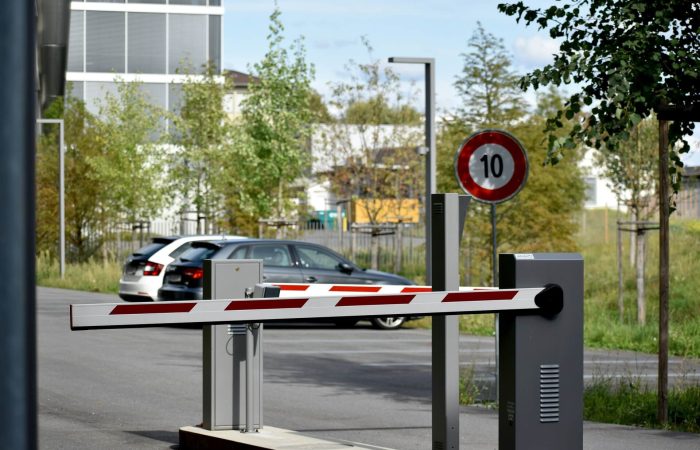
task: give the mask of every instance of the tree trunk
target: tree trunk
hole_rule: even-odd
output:
[[[618,219],[617,226],[617,260],[618,282],[618,303],[619,319],[621,323],[624,323],[624,294],[623,271],[623,261],[622,263],[623,255],[623,245],[622,241],[623,237],[621,227]]]
[[[639,325],[645,325],[646,321],[645,291],[644,286],[645,258],[645,230],[641,230],[637,232],[636,243],[636,276],[637,298],[637,319]]]
[[[631,267],[635,267],[637,259],[636,253],[637,247],[636,242],[637,234],[634,232],[630,232],[630,250],[629,263]],[[633,227],[636,229],[639,218],[639,210],[632,208],[632,220],[634,223]]]
[[[657,419],[660,424],[666,424],[668,420],[668,313],[669,289],[669,217],[670,213],[669,196],[669,175],[668,171],[669,163],[668,139],[669,123],[664,120],[659,120],[659,214],[660,220],[659,271],[659,325],[658,376]]]
[[[402,268],[402,258],[403,242],[402,227],[400,222],[397,224],[395,236],[395,257],[394,272],[397,273],[401,272]]]
[[[371,236],[371,269],[378,270],[378,264],[379,244],[379,236],[375,236],[374,231]]]

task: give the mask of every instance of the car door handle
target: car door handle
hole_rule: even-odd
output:
[[[310,276],[305,278],[305,282],[311,283],[315,283],[317,280],[317,278],[313,276]]]

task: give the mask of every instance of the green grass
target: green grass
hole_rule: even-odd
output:
[[[60,278],[59,262],[44,255],[39,255],[36,260],[36,267],[37,285],[51,287],[80,290],[93,292],[112,293],[116,294],[118,290],[118,283],[121,273],[121,264],[114,262],[101,263],[96,261],[78,264],[67,264],[64,278]]]
[[[657,403],[657,396],[655,390],[648,387],[635,378],[623,379],[614,381],[608,378],[602,378],[595,381],[584,390],[584,419],[597,422],[611,423],[640,426],[650,428],[665,428],[670,430],[696,433],[700,433],[700,385],[693,385],[675,388],[670,390],[668,399],[669,407],[669,420],[667,425],[663,427],[656,421]]]
[[[644,327],[636,323],[636,288],[634,278],[634,268],[629,265],[629,234],[625,233],[623,238],[624,316],[620,321],[617,303],[617,276],[615,212],[608,212],[608,241],[605,243],[604,211],[588,211],[586,219],[586,228],[580,239],[585,263],[584,337],[586,347],[622,349],[654,353],[658,350],[658,250],[659,236],[657,231],[649,232],[647,238],[647,260],[645,274],[647,320]],[[700,260],[698,256],[700,248],[700,220],[682,220],[676,217],[671,221],[670,236],[670,292],[669,349],[673,355],[700,357],[700,317],[697,313],[700,307]]]

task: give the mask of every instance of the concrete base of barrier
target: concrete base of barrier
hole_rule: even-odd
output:
[[[266,426],[260,431],[253,433],[245,433],[235,430],[212,431],[192,426],[186,426],[179,429],[179,449],[184,450],[300,450],[306,449],[321,450],[345,450],[352,449],[391,450],[384,447],[380,447],[346,441],[320,439],[302,434],[289,430]]]

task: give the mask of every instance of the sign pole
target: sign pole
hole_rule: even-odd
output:
[[[498,286],[498,280],[497,239],[496,216],[496,204],[492,202],[490,206],[492,233],[492,286]],[[496,404],[498,404],[499,398],[499,315],[497,312],[494,316],[495,338],[495,390]]]
[[[523,187],[527,179],[529,166],[526,151],[515,137],[501,130],[483,130],[475,133],[466,139],[460,146],[455,156],[455,174],[460,187],[468,194],[477,200],[489,204],[492,232],[492,285],[497,287],[499,280],[497,250],[496,204],[508,200],[516,195]],[[494,322],[495,332],[495,359],[496,401],[499,401],[499,315],[495,314]]]

